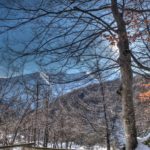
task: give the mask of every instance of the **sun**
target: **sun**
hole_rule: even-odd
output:
[[[112,44],[111,43],[110,48],[111,48],[113,52],[115,52],[119,53],[119,48],[118,50],[117,42],[116,42]]]

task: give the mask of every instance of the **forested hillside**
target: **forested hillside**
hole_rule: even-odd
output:
[[[48,86],[43,79],[38,77],[37,80],[33,74],[23,77],[23,79],[26,79],[26,84],[20,84],[20,82],[13,83],[13,87],[7,92],[7,96],[15,93],[13,88],[18,87],[17,92],[18,95],[14,95],[13,99],[1,99],[1,118],[0,122],[1,126],[0,130],[1,132],[1,143],[6,144],[17,141],[25,141],[27,142],[38,141],[38,144],[44,144],[53,143],[53,147],[57,147],[61,143],[66,143],[66,147],[68,147],[75,143],[79,145],[93,146],[97,144],[105,146],[108,139],[114,145],[124,145],[124,135],[123,126],[121,122],[122,115],[121,100],[118,90],[120,83],[118,79],[101,83],[88,83],[89,85],[83,87],[78,85],[78,87],[70,92],[64,91],[56,96],[55,90],[51,89],[58,86],[61,87],[49,81]],[[150,113],[149,106],[150,108],[149,84],[149,80],[142,77],[135,77],[133,86],[134,92],[134,103],[138,136],[143,136],[150,132]],[[21,77],[16,77],[9,80],[17,81]],[[68,83],[73,86],[76,83]],[[31,89],[36,89],[32,93]],[[39,87],[37,83],[41,83]],[[4,94],[2,98],[6,98]],[[4,81],[2,78],[0,82]],[[53,84],[52,88],[50,84]]]

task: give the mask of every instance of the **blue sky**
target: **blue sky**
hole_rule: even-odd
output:
[[[97,33],[101,27],[99,26],[101,25],[95,26],[96,23],[93,19],[94,23],[88,24],[88,28],[84,29],[86,27],[87,23],[81,20],[81,22],[77,23],[76,26],[71,32],[76,34],[69,34],[66,36],[62,36],[59,38],[54,38],[70,30],[70,28],[75,24],[73,23],[77,21],[74,16],[72,20],[64,18],[60,21],[59,18],[54,19],[50,16],[45,16],[31,22],[9,31],[5,33],[1,34],[0,41],[0,51],[1,59],[0,68],[1,68],[0,72],[0,76],[2,76],[7,72],[7,68],[14,70],[18,70],[20,67],[22,72],[23,69],[23,73],[30,73],[47,69],[52,72],[55,71],[60,71],[67,70],[68,73],[77,73],[80,71],[86,71],[86,69],[82,67],[80,56],[82,53],[90,55],[93,50],[94,41],[93,44],[90,48],[86,48],[86,53],[84,46],[91,40],[90,36],[96,28]],[[4,21],[0,19],[0,33],[3,32],[2,26],[7,25],[5,26],[10,26],[14,25],[18,23],[17,21],[12,19],[20,17],[32,16],[37,15],[33,13],[27,13],[21,10],[17,11],[11,11],[7,12],[7,9],[0,9],[0,18],[11,18],[11,20]],[[21,52],[29,53],[35,51],[40,53],[40,54],[37,53],[33,56],[21,57],[21,59],[15,59],[12,64],[12,61],[14,58],[18,58],[18,53]],[[63,48],[59,48],[71,43],[72,41],[77,43],[70,47],[70,46]],[[33,37],[37,37],[27,48],[26,46]],[[84,39],[81,43],[77,41],[80,41],[86,37],[90,37],[88,40],[84,41]],[[28,2],[28,7],[31,3],[31,7],[33,4],[31,1],[25,0],[25,2]],[[46,41],[52,38],[52,40],[40,48],[42,44],[48,42]],[[15,4],[8,3],[8,6],[15,7]],[[58,48],[57,53],[50,51]],[[97,44],[98,49],[101,51],[102,47]],[[49,29],[49,23],[53,20],[53,22]],[[17,53],[17,55],[13,52],[9,50],[12,49]],[[43,64],[42,68],[36,64]],[[78,36],[78,32],[80,34],[83,29],[82,35]],[[45,7],[50,10],[54,8]],[[98,44],[101,39],[99,38],[97,42]],[[51,52],[47,54],[47,50]],[[43,65],[47,63],[51,65]],[[24,22],[24,19],[20,20]],[[91,21],[88,18],[87,21]],[[45,31],[46,28],[49,31]],[[38,37],[38,35],[41,31],[41,33]],[[41,54],[41,51],[45,52]],[[78,19],[78,14],[76,14]],[[79,50],[77,49],[79,45]],[[41,14],[44,12],[40,12]],[[67,51],[67,53],[64,52]],[[2,1],[5,2],[7,1]],[[69,66],[69,71],[68,69]]]
[[[13,58],[10,52],[9,53],[9,48],[10,47],[17,51],[22,50],[24,46],[23,43],[32,36],[32,31],[31,33],[30,28],[24,28],[24,30],[20,29],[14,31],[10,31],[6,34],[2,34],[0,37],[0,53],[1,57],[0,70],[0,76],[4,76],[7,72],[8,67],[12,65],[11,60]],[[27,62],[24,67],[24,72],[27,73],[38,71],[38,67],[35,62],[34,60],[27,60]],[[16,67],[20,67],[18,66],[21,65],[21,62],[14,62],[14,66],[16,63]],[[9,44],[9,46],[7,45]]]
[[[45,61],[49,61],[48,59],[54,60],[53,59],[54,56],[50,56],[39,58],[38,56],[36,57],[26,57],[13,61],[15,57],[16,59],[18,55],[14,56],[16,55],[9,50],[12,49],[17,52],[21,52],[23,51],[30,52],[35,49],[39,49],[36,47],[39,45],[38,40],[33,41],[26,49],[26,46],[30,40],[34,37],[36,33],[35,34],[34,24],[30,23],[25,24],[27,25],[20,26],[20,27],[1,34],[0,39],[0,54],[1,58],[0,67],[0,76],[5,76],[8,72],[8,67],[10,72],[16,68],[16,70],[21,67],[21,73],[23,68],[23,73],[30,73],[40,71],[43,69],[47,69],[51,71],[61,71],[62,68],[60,68],[61,65],[65,64],[65,60],[61,60],[60,62],[53,63],[47,67],[44,66],[43,68],[39,66],[38,66],[37,62],[41,61],[41,59],[44,63]],[[22,13],[18,13],[15,11],[10,11],[8,14],[7,9],[1,9],[0,12],[0,18],[5,18],[5,13],[8,18],[16,18],[24,16],[24,12]],[[0,21],[0,26],[12,26],[18,23],[14,19],[13,21],[9,20],[7,21]],[[69,73],[77,73],[82,70],[79,66],[78,68],[73,68],[66,71]],[[51,43],[50,47],[55,47],[60,44],[61,44],[61,39],[59,42],[58,40]],[[0,33],[3,32],[4,28],[0,28]],[[10,5],[12,8],[14,4],[9,3],[8,6]],[[72,62],[70,60],[69,64],[70,66]],[[63,69],[67,70],[64,66]],[[43,36],[42,34],[40,38]],[[6,1],[2,2],[5,3],[5,2]],[[50,30],[49,33],[51,32]],[[61,54],[60,57],[62,56]]]
[[[32,25],[30,24],[24,25],[20,27],[9,31],[4,33],[2,33],[5,28],[5,26],[12,26],[16,24],[18,22],[14,20],[11,21],[11,20],[6,21],[1,19],[8,17],[6,18],[13,18],[22,17],[23,15],[23,13],[15,11],[9,11],[6,9],[2,9],[1,7],[0,12],[0,19],[1,17],[0,24],[0,65],[0,76],[4,76],[8,73],[8,69],[11,73],[11,69],[15,69],[15,65],[17,68],[22,66],[22,69],[24,66],[24,73],[28,73],[35,72],[39,70],[39,68],[34,59],[26,59],[26,58],[23,60],[12,61],[15,57],[15,53],[10,52],[10,49],[12,49],[18,52],[23,50],[28,41],[33,37]],[[16,4],[12,1],[4,1],[6,0],[0,2],[3,4],[6,4],[7,6],[14,7],[15,5]],[[24,60],[26,63],[23,67],[23,62]],[[34,43],[31,45],[34,46]],[[28,3],[30,2],[29,0]],[[11,62],[13,61],[13,63]]]

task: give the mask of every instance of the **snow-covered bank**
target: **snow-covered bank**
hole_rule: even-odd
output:
[[[138,148],[137,146],[136,150],[150,150],[150,147],[147,146],[143,144],[144,142],[150,139],[150,132],[147,136],[143,137],[142,138],[138,137]]]
[[[144,142],[150,139],[150,132],[147,136],[140,138],[142,137],[138,137],[138,141],[140,142]]]

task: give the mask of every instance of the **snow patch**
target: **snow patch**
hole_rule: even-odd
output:
[[[12,148],[12,150],[22,150],[22,148],[20,147],[15,147],[17,148]]]
[[[137,146],[136,150],[150,150],[150,147],[147,146],[142,143],[146,141],[150,138],[150,132],[148,135],[142,138],[140,137],[138,137],[138,148]]]
[[[138,137],[138,141],[143,142],[148,141],[146,140],[150,139],[150,132],[148,135],[142,138],[140,137]]]

